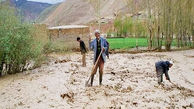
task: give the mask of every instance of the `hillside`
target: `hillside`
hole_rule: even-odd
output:
[[[87,23],[87,22],[95,19],[93,18],[95,17],[93,13],[94,11],[90,5],[88,5],[90,4],[81,0],[66,0],[66,1],[62,3],[51,13],[50,14],[48,18],[43,21],[43,23],[45,23],[51,26],[65,24],[83,24]],[[85,19],[89,20],[87,21],[85,21]],[[83,19],[84,19],[84,21],[82,20]],[[77,23],[76,22],[77,20]]]
[[[23,17],[23,21],[34,21],[36,18],[37,20],[37,18],[44,9],[46,9],[46,8],[51,6],[51,4],[45,3],[36,2],[24,0],[10,0],[11,5],[17,8],[15,9],[18,9],[18,13]]]
[[[39,16],[36,20],[38,22],[40,22],[47,18],[51,12],[52,13],[60,4],[60,3],[56,4],[55,4],[47,8],[41,12]]]
[[[66,1],[62,3],[51,13],[50,14],[43,22],[51,26],[54,26],[68,24],[86,24],[90,22],[95,20],[97,17],[97,13],[94,8],[96,3],[93,2],[93,3],[88,2],[88,0],[66,0]],[[120,13],[125,13],[129,10],[128,9],[126,6],[126,2],[123,0],[101,0],[100,7],[100,13],[102,18],[110,18],[114,17],[115,14]]]

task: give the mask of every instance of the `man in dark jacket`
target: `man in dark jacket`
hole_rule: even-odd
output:
[[[87,52],[85,44],[81,39],[80,37],[77,37],[77,40],[80,44],[80,49],[82,56],[82,66],[85,67],[86,67],[86,52]]]
[[[173,64],[171,61],[158,61],[160,62],[156,62],[155,64],[158,81],[159,86],[163,81],[163,75],[164,73],[167,81],[168,79],[171,83],[170,78],[168,72],[170,67],[171,68]]]

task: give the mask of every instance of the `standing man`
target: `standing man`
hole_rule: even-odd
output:
[[[170,78],[168,72],[170,67],[171,68],[173,66],[173,62],[172,61],[168,62],[170,61],[160,61],[155,63],[156,70],[158,81],[159,86],[161,83],[162,85],[163,79],[163,75],[164,73],[167,81],[168,79],[171,83]]]
[[[80,49],[82,56],[82,66],[85,67],[86,67],[86,52],[87,52],[85,44],[81,39],[80,37],[77,37],[77,40],[80,44]]]
[[[106,60],[106,54],[105,54],[107,50],[107,45],[108,47],[106,39],[102,38],[100,35],[100,31],[98,30],[95,31],[95,37],[96,37],[92,42],[91,40],[91,36],[89,39],[89,44],[90,50],[91,48],[94,52],[94,64],[96,63],[97,59],[99,56],[100,55],[100,56],[99,60],[95,69],[94,70],[93,74],[90,75],[92,75],[91,78],[91,87],[93,84],[94,75],[96,74],[98,67],[99,69],[99,85],[103,84],[102,83],[102,78],[103,74],[104,64]],[[102,52],[101,56],[100,54],[101,52],[102,50]]]

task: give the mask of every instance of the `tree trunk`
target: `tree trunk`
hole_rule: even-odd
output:
[[[186,33],[184,30],[183,34],[184,46],[185,48],[187,46],[187,42]]]
[[[0,64],[0,76],[2,76],[4,69],[3,67],[5,63],[5,54],[0,58],[2,58]]]
[[[2,76],[3,70],[3,62],[1,62],[0,65],[0,78]]]
[[[181,32],[180,43],[181,41],[181,49],[183,46],[183,32]]]
[[[193,46],[194,48],[194,34],[192,37]]]
[[[180,37],[181,36],[177,35],[177,47],[180,48]]]
[[[161,50],[162,48],[164,36],[164,33],[162,33],[162,38],[160,42],[161,44]]]
[[[157,43],[158,49],[159,50],[161,50],[162,44],[160,42],[160,26],[158,26],[157,37],[157,41],[158,45]]]
[[[127,36],[127,32],[124,33],[125,39]]]
[[[152,48],[152,31],[153,30],[149,29],[150,34],[149,41],[149,45],[148,49],[151,50]]]
[[[166,42],[165,47],[167,51],[170,51],[171,47],[170,34],[167,34],[166,37]]]

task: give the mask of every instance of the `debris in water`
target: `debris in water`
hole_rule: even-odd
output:
[[[70,73],[66,71],[65,73]]]
[[[65,59],[63,60],[57,60],[56,59],[55,64],[68,62],[71,60],[67,60]]]
[[[137,106],[138,103],[137,102],[133,102],[133,105]]]
[[[19,106],[23,105],[25,105],[21,102],[18,103]]]
[[[194,104],[190,103],[190,108],[194,108]]]
[[[117,73],[111,72],[111,74],[115,75]]]
[[[39,103],[43,101],[39,100],[36,102]]]
[[[61,96],[64,100],[64,98],[68,98],[69,103],[70,102],[74,102],[74,93],[72,92],[68,92],[70,93],[61,94]]]

